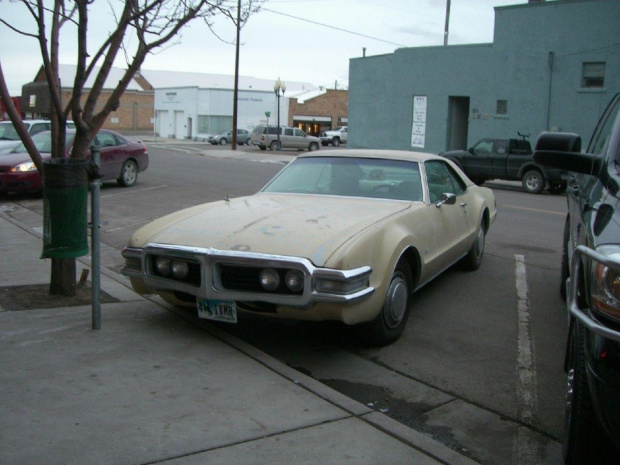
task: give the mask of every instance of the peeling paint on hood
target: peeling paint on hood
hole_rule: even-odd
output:
[[[375,199],[308,196],[259,193],[255,195],[196,207],[170,215],[144,227],[135,234],[131,245],[142,246],[149,242],[201,247],[211,247],[222,250],[235,250],[303,257],[309,259],[317,266],[323,266],[327,260],[341,245],[367,227],[411,206],[409,202],[379,200]],[[137,244],[136,239],[143,243]]]

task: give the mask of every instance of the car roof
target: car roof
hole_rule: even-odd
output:
[[[373,158],[399,160],[410,161],[423,162],[428,160],[437,159],[445,160],[445,158],[432,154],[420,152],[400,150],[361,149],[337,149],[335,150],[321,150],[298,155],[298,158],[317,157],[331,157],[364,158]]]

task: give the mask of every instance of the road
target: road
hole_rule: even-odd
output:
[[[483,464],[561,464],[561,436],[563,417],[565,376],[562,369],[566,327],[564,304],[559,296],[559,268],[566,203],[564,196],[529,195],[509,184],[492,184],[500,213],[488,236],[482,269],[472,273],[453,268],[416,293],[407,326],[401,340],[385,348],[369,348],[360,345],[346,326],[333,323],[287,324],[246,317],[238,325],[221,327],[295,368],[415,429],[425,432]],[[285,160],[262,160],[258,149],[241,148],[236,154],[225,147],[210,147],[196,143],[148,143],[151,162],[147,172],[141,173],[136,187],[125,189],[109,183],[101,187],[101,239],[111,252],[101,258],[104,266],[118,271],[122,263],[120,253],[132,232],[145,223],[170,212],[204,202],[250,194],[258,190],[283,167]],[[0,200],[9,201],[42,214],[42,200],[25,196]],[[205,156],[199,152],[206,149],[217,151]]]

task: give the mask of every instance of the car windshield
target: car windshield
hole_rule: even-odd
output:
[[[367,158],[339,157],[304,157],[296,160],[290,164],[264,188],[262,192],[348,196],[413,201],[423,201],[423,193],[418,162],[411,161]]]
[[[51,139],[51,131],[45,131],[35,134],[32,138],[33,142],[39,153],[51,153],[52,142]],[[21,143],[10,152],[12,153],[28,152],[27,151],[23,143]],[[68,133],[66,136],[66,141],[65,146],[66,148],[70,146],[75,135],[75,133]]]
[[[10,122],[4,122],[0,124],[0,140],[19,140],[19,136],[12,123]]]

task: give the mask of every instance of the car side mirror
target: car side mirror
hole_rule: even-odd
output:
[[[473,155],[475,155],[475,152],[473,147],[472,147],[468,149],[469,150],[467,151]]]
[[[452,193],[443,193],[441,196],[440,201],[437,202],[436,205],[437,208],[441,207],[444,204],[450,205],[454,205],[456,202],[456,195]]]
[[[603,159],[599,156],[581,152],[581,137],[573,133],[565,133],[543,132],[539,136],[536,142],[534,150],[533,159],[536,163],[548,167],[556,168],[572,172],[584,174],[598,174],[602,166]]]

